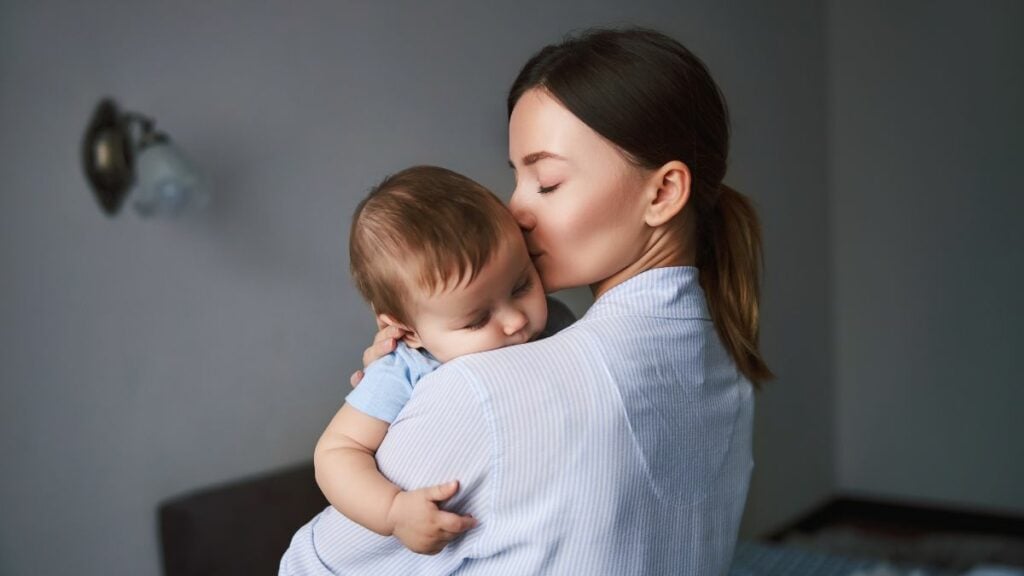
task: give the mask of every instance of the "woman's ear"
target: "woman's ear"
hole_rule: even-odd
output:
[[[409,347],[416,348],[422,348],[423,346],[416,331],[404,324],[398,321],[389,314],[377,314],[377,321],[378,327],[382,329],[386,327],[396,327],[402,330],[405,334],[402,339]]]
[[[655,227],[665,224],[681,212],[689,200],[691,188],[691,174],[687,165],[679,161],[670,161],[653,173],[649,182],[652,192],[650,199],[645,211],[645,221],[648,226]]]

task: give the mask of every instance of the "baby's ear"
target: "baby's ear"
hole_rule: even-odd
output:
[[[408,331],[402,340],[403,340],[408,347],[418,349],[425,348],[421,340],[418,335],[415,331]]]
[[[389,314],[377,314],[376,318],[377,320],[377,324],[379,329],[384,329],[385,327],[392,326],[398,327],[404,330],[405,326],[400,323]]]

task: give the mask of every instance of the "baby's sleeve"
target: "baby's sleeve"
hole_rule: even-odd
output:
[[[379,359],[366,368],[364,375],[358,386],[346,396],[345,401],[354,408],[365,414],[391,424],[410,398],[412,391],[412,379],[408,368],[394,353]]]

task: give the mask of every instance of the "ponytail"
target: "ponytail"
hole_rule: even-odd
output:
[[[705,294],[712,319],[721,340],[741,372],[757,387],[774,377],[764,360],[759,349],[759,306],[762,259],[760,224],[751,202],[743,194],[721,183],[717,192],[704,206],[698,206],[699,248],[697,263],[700,273],[700,282]]]

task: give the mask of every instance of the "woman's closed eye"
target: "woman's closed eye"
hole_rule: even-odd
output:
[[[540,186],[538,190],[539,194],[546,194],[552,192],[556,190],[560,184],[555,184],[548,186]]]

